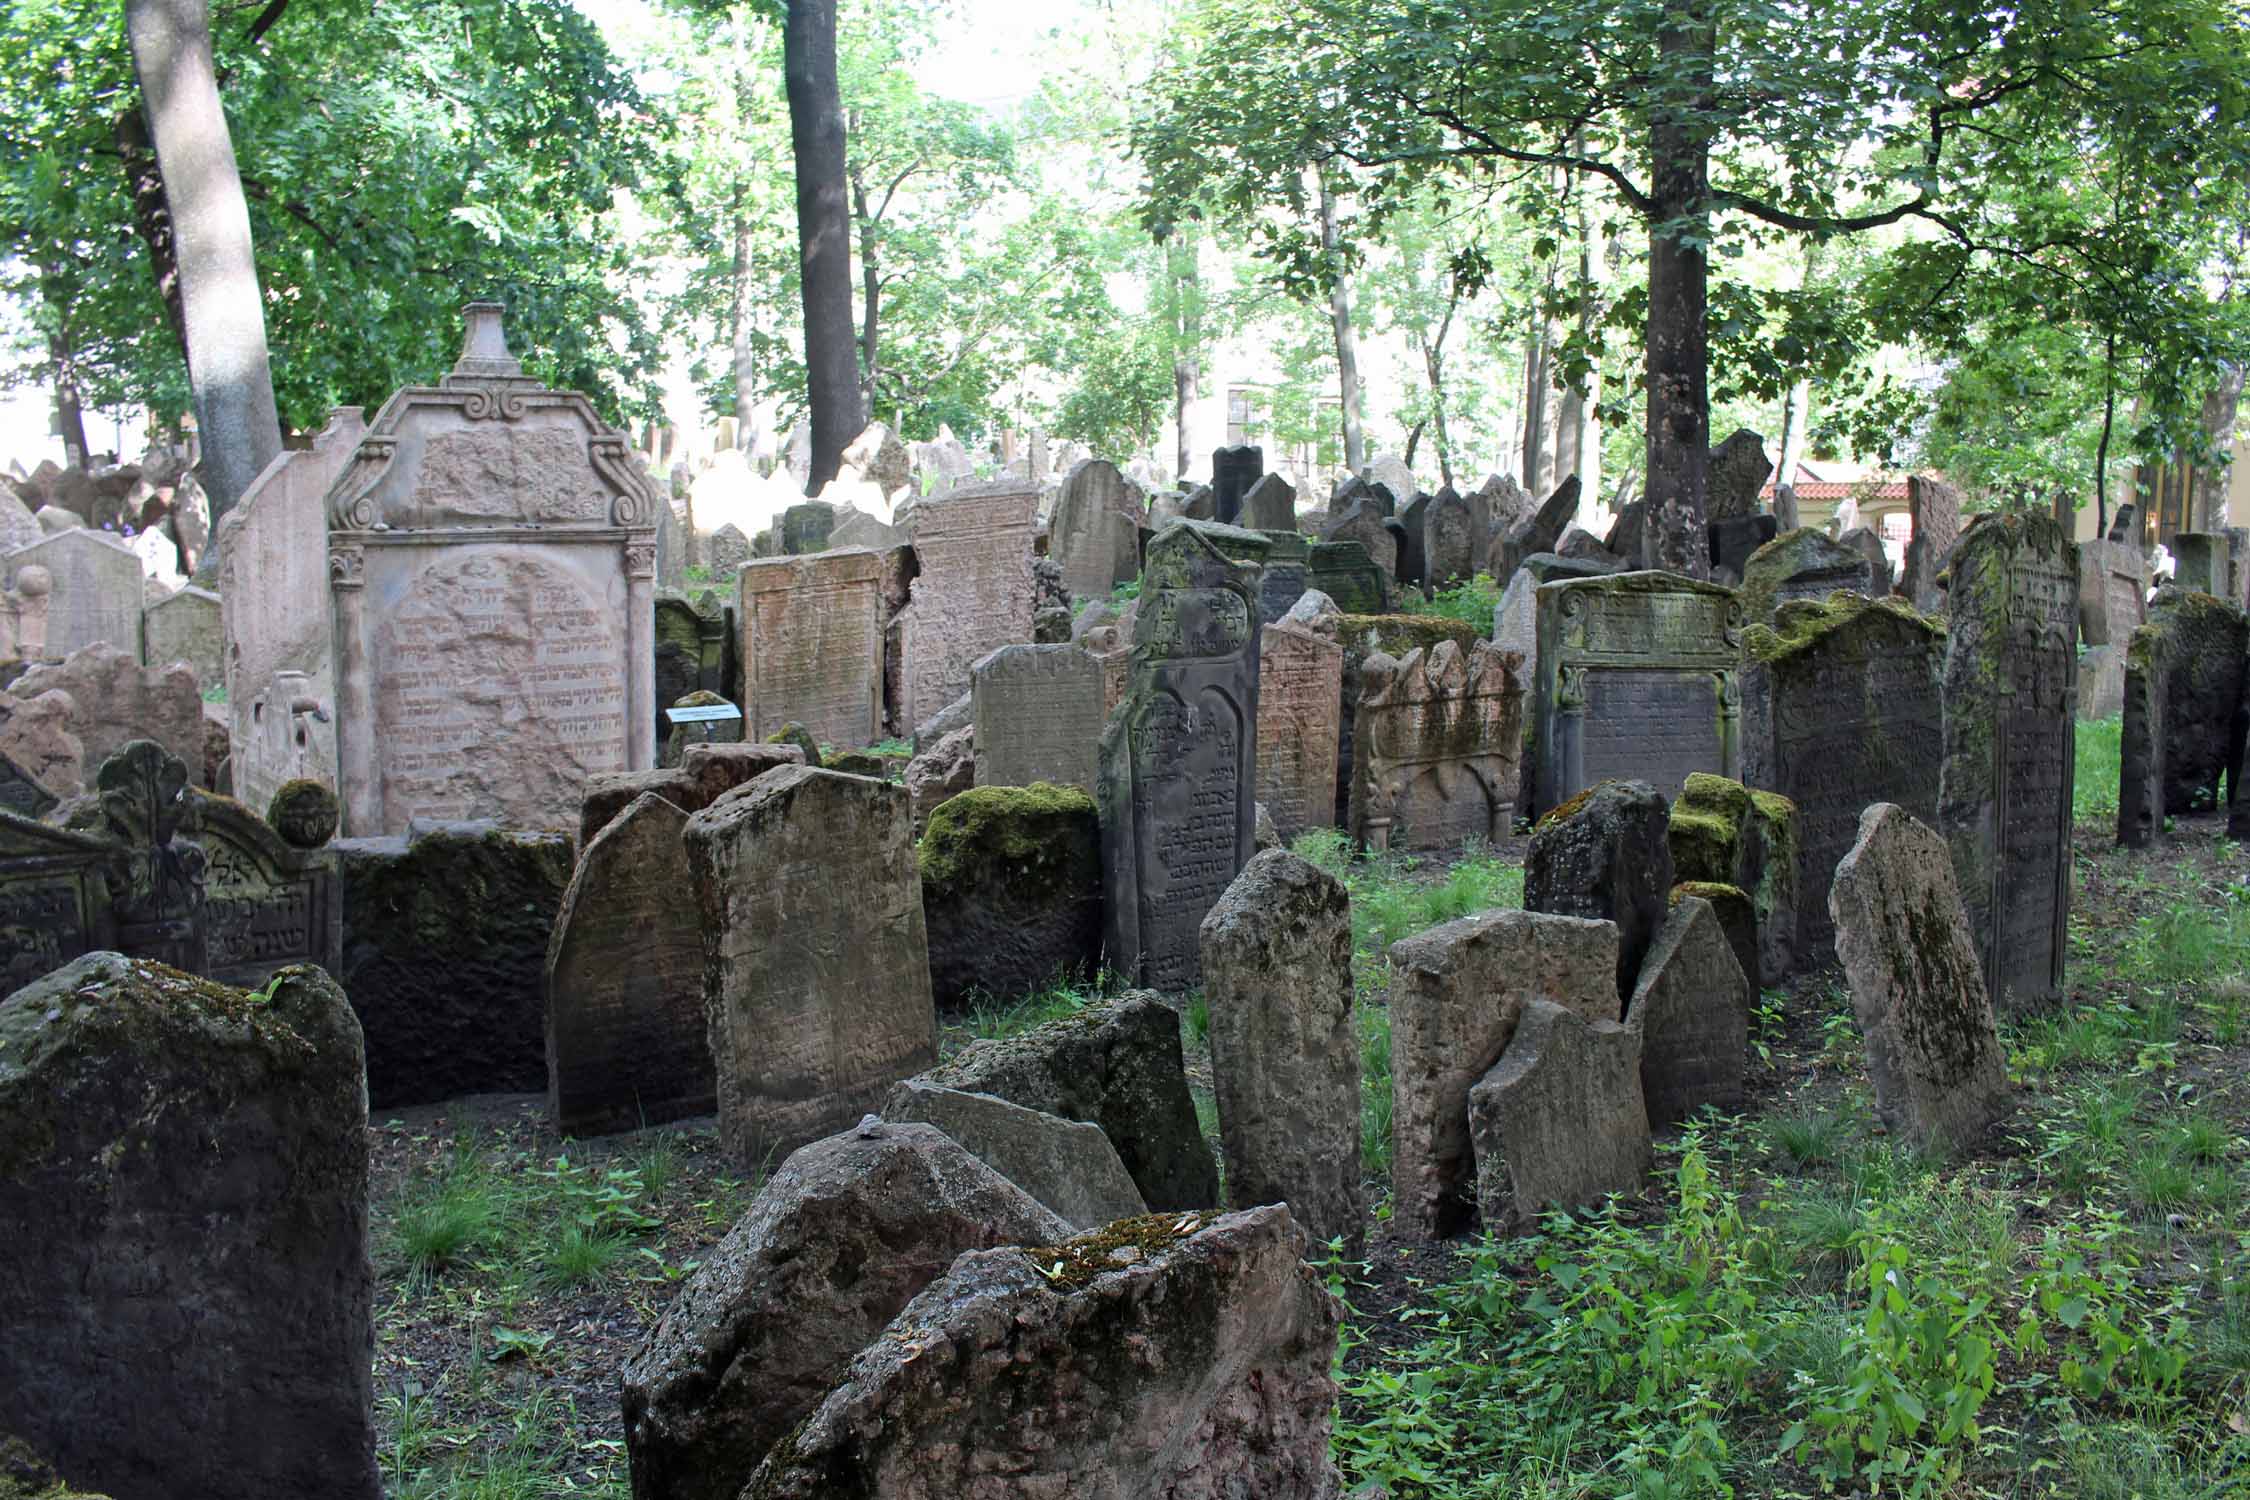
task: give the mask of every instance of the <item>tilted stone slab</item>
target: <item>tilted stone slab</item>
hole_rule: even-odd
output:
[[[1620,935],[1616,987],[1620,1003],[1631,994],[1656,931],[1665,919],[1674,875],[1669,842],[1669,810],[1663,797],[1645,782],[1605,782],[1545,816],[1535,828],[1525,861],[1524,909],[1614,922]]]
[[[1626,1026],[1640,1037],[1640,1073],[1649,1124],[1662,1127],[1686,1120],[1707,1107],[1733,1114],[1744,1106],[1748,1043],[1748,993],[1742,969],[1711,902],[1692,895],[1676,902],[1650,948],[1626,1016]]]
[[[1469,1090],[1469,1129],[1475,1146],[1478,1206],[1485,1230],[1496,1235],[1529,1230],[1546,1209],[1591,1207],[1610,1194],[1630,1194],[1642,1186],[1653,1157],[1639,1068],[1640,1037],[1628,1028],[1537,999],[1528,1004],[1502,1058]]]
[[[883,1108],[886,1121],[930,1124],[1059,1216],[1076,1232],[1147,1213],[1147,1206],[1108,1137],[1098,1126],[1027,1108],[993,1096],[946,1088],[916,1078],[896,1085]]]

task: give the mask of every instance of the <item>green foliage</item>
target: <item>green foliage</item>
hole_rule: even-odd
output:
[[[1291,846],[1294,853],[1339,879],[1350,894],[1355,952],[1363,986],[1369,981],[1368,966],[1379,966],[1392,943],[1439,924],[1484,910],[1522,905],[1522,866],[1471,851],[1452,866],[1431,871],[1414,855],[1357,856],[1341,829],[1319,828],[1301,833]]]
[[[595,1282],[614,1269],[637,1239],[660,1226],[648,1211],[651,1193],[635,1166],[615,1164],[599,1169],[558,1155],[541,1168],[519,1159],[499,1159],[481,1152],[472,1138],[463,1137],[440,1173],[411,1185],[391,1213],[380,1240],[382,1262],[398,1270],[410,1286],[427,1290],[445,1277],[473,1270],[557,1290]],[[668,1172],[667,1148],[651,1144],[647,1157]]]
[[[2073,821],[2078,824],[2099,823],[2114,837],[2122,773],[2121,747],[2122,718],[2112,718],[2097,720],[2080,719],[2076,724],[2073,793]]]
[[[1491,638],[1501,591],[1489,574],[1478,573],[1473,578],[1452,588],[1434,593],[1423,612],[1465,622],[1476,627],[1480,635]]]

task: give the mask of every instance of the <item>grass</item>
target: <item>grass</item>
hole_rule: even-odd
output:
[[[967,1018],[967,1029],[976,1040],[997,1040],[1017,1035],[1046,1023],[1075,1015],[1121,989],[1120,977],[1105,971],[1087,981],[1059,976],[1041,989],[1011,1001],[999,1001],[981,992],[972,993]]]
[[[1416,613],[1446,617],[1472,624],[1484,638],[1491,638],[1495,622],[1495,615],[1502,591],[1489,573],[1478,573],[1469,580],[1453,588],[1434,593],[1427,604],[1417,609]]]
[[[1472,851],[1450,867],[1435,870],[1413,854],[1358,855],[1341,829],[1325,828],[1305,831],[1291,844],[1294,852],[1338,879],[1350,894],[1355,955],[1363,990],[1393,943],[1445,922],[1493,908],[1521,908],[1523,888],[1522,865]]]
[[[2118,813],[2122,770],[2121,753],[2122,719],[2116,717],[2098,720],[2081,720],[2076,723],[2073,795],[2073,820],[2079,823],[2098,822],[2113,826]]]

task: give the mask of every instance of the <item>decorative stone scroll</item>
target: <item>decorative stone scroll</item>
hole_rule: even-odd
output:
[[[2034,515],[1982,517],[1963,533],[1950,558],[1950,624],[1944,670],[1944,751],[1937,811],[1994,1004],[2006,1011],[2036,1004],[2056,994],[2063,982],[2071,874],[2079,563],[2075,546],[2051,517]]]
[[[1200,982],[1199,923],[1254,853],[1256,750],[1261,623],[1256,597],[1257,563],[1237,560],[1262,548],[1263,537],[1237,528],[1180,521],[1150,541],[1135,629],[1131,685],[1105,731],[1100,748],[1100,800],[1108,960],[1133,983],[1175,994]]]
[[[1647,780],[1668,798],[1676,797],[1688,774],[1703,770],[1738,780],[1738,675],[1743,616],[1734,591],[1673,573],[1646,571],[1549,583],[1538,588],[1534,743],[1537,757],[1536,811],[1550,808],[1603,779]]]
[[[330,579],[337,659],[337,724],[345,829],[353,837],[399,833],[412,821],[492,817],[516,829],[574,828],[585,783],[594,775],[655,765],[653,606],[659,493],[631,456],[627,436],[604,425],[585,396],[541,387],[507,351],[497,304],[470,304],[463,356],[436,388],[405,387],[385,403],[328,494]]]
[[[906,524],[920,571],[913,581],[911,600],[895,619],[902,658],[899,713],[901,723],[918,724],[969,690],[972,664],[999,647],[1033,639],[1032,545],[1038,492],[1015,481],[962,487],[918,503]]]
[[[1297,625],[1267,623],[1261,633],[1257,725],[1257,800],[1272,819],[1277,835],[1286,844],[1307,828],[1333,825],[1344,653],[1340,644]]]
[[[884,659],[882,555],[865,549],[847,548],[811,556],[753,560],[739,569],[741,646],[746,740],[761,741],[792,721],[804,725],[819,743],[854,749],[881,739]]]
[[[1354,841],[1370,849],[1451,849],[1473,839],[1496,842],[1509,834],[1518,797],[1522,746],[1523,690],[1517,675],[1521,660],[1480,639],[1464,650],[1452,640],[1409,652],[1402,662],[1377,652],[1360,667],[1361,695],[1356,714],[1349,817]]]

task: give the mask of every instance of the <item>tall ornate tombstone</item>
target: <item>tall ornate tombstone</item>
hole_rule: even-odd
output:
[[[1277,836],[1286,844],[1307,828],[1333,824],[1344,650],[1338,643],[1295,624],[1267,623],[1261,635],[1257,723],[1257,799],[1272,820]]]
[[[1523,690],[1515,671],[1521,662],[1487,642],[1475,641],[1465,650],[1450,640],[1410,651],[1402,662],[1376,652],[1361,663],[1349,808],[1350,829],[1356,842],[1371,849],[1453,849],[1472,839],[1495,842],[1510,833],[1518,797],[1522,747]]]
[[[0,583],[12,589],[26,568],[45,568],[51,581],[47,601],[45,655],[61,658],[96,642],[106,642],[137,658],[141,648],[141,622],[145,593],[143,565],[131,547],[107,532],[74,528],[15,549],[0,558]]]
[[[1219,448],[1214,452],[1212,489],[1215,519],[1226,524],[1236,524],[1240,517],[1244,497],[1264,473],[1263,449],[1255,444]]]
[[[1994,1003],[2006,1011],[2040,1003],[2055,994],[2063,982],[2071,873],[2078,568],[2077,549],[2050,516],[1982,517],[1963,534],[1950,556],[1950,626],[1944,668],[1944,750],[1937,812]]]
[[[1744,620],[1733,590],[1672,573],[1646,571],[1549,583],[1538,588],[1534,743],[1537,760],[1536,812],[1550,809],[1603,779],[1647,780],[1668,798],[1676,796],[1689,773],[1702,770],[1739,780],[1739,652]]]
[[[1108,961],[1134,983],[1174,994],[1194,987],[1200,979],[1199,929],[1202,919],[1254,852],[1256,752],[1261,626],[1255,591],[1257,564],[1233,559],[1264,540],[1255,533],[1181,521],[1150,541],[1137,613],[1130,687],[1105,729],[1100,750],[1100,803]]]
[[[1831,954],[1835,935],[1827,894],[1834,869],[1856,840],[1862,811],[1874,803],[1896,803],[1918,819],[1934,819],[1939,765],[1931,752],[1944,730],[1938,684],[1945,642],[1941,630],[1901,601],[1869,601],[1847,594],[1825,603],[1785,603],[1771,626],[1753,623],[1744,634],[1742,692],[1742,780],[1747,786],[1780,792],[1798,804],[1800,861],[1795,951],[1821,963]]]
[[[1139,564],[1138,528],[1144,516],[1144,502],[1137,487],[1107,460],[1089,459],[1076,464],[1064,477],[1057,492],[1049,525],[1049,553],[1063,569],[1065,584],[1076,598],[1086,599],[1107,598],[1114,588],[1137,577]]]
[[[1028,786],[1040,781],[1093,793],[1096,783],[1098,747],[1106,716],[1102,663],[1087,650],[1072,644],[1016,644],[994,651],[973,665],[971,690],[977,786]]]
[[[1032,640],[1033,606],[1031,563],[1037,491],[1015,480],[963,487],[918,503],[906,524],[920,571],[913,581],[910,603],[894,619],[901,655],[899,721],[917,725],[969,690],[971,666],[995,648]]]
[[[631,456],[627,436],[604,425],[584,395],[547,389],[525,375],[505,344],[498,304],[469,304],[463,356],[437,387],[404,387],[386,402],[328,494],[328,548],[336,657],[338,742],[345,829],[353,837],[402,833],[412,819],[494,818],[516,828],[575,828],[584,784],[595,774],[654,767],[653,613],[658,492]]]
[[[881,739],[884,695],[883,556],[870,550],[849,548],[809,556],[753,560],[739,569],[741,652],[746,740],[763,740],[789,722],[802,723],[819,743],[854,749]]]

